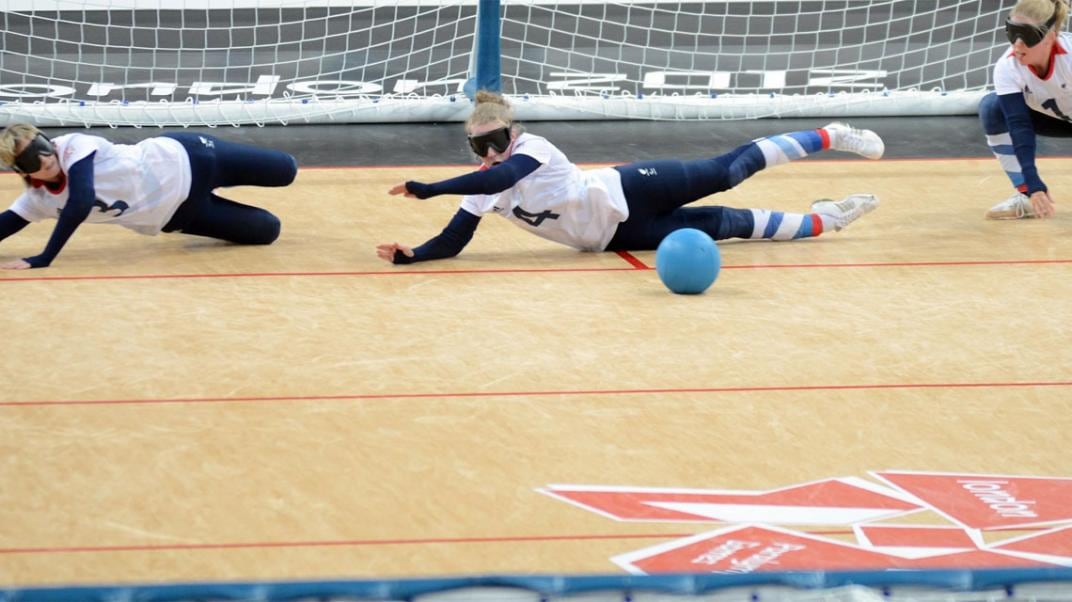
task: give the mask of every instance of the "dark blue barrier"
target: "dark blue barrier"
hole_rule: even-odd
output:
[[[1011,594],[1018,585],[1029,583],[1067,583],[1072,600],[1072,568],[1038,568],[1040,569],[847,571],[764,572],[747,574],[673,574],[644,576],[628,575],[511,575],[391,580],[339,580],[227,583],[188,583],[160,585],[85,586],[9,588],[0,592],[0,602],[164,602],[248,600],[275,602],[342,599],[367,601],[410,600],[418,596],[464,588],[485,587],[506,587],[535,592],[543,596],[561,596],[595,591],[652,592],[685,596],[707,594],[723,589],[776,586],[808,590],[830,589],[854,585],[883,590],[901,587],[918,587],[955,592],[965,592],[1004,589]]]

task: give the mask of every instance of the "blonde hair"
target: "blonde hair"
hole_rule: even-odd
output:
[[[13,166],[17,155],[16,151],[19,141],[30,142],[41,132],[35,126],[25,123],[15,123],[5,128],[0,134],[0,160],[5,166],[9,167]]]
[[[1063,30],[1069,14],[1069,0],[1019,0],[1011,10],[1010,15],[1019,16],[1041,23],[1045,23],[1052,17],[1056,16],[1055,24],[1051,29],[1055,31]]]
[[[498,121],[505,127],[510,127],[513,123],[513,111],[509,102],[498,93],[483,90],[476,92],[475,101],[476,105],[466,122],[466,132],[470,131],[472,127]]]

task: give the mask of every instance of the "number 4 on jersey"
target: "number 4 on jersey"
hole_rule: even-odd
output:
[[[538,213],[533,213],[526,211],[519,206],[517,206],[512,210],[513,215],[519,219],[535,227],[540,226],[545,219],[557,219],[561,216],[548,210]]]
[[[119,200],[110,205],[103,201],[98,199],[94,201],[94,207],[98,208],[101,213],[107,213],[114,210],[119,211],[114,215],[117,217],[121,216],[130,207],[125,201]]]

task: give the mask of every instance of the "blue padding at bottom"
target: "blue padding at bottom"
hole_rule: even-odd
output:
[[[421,595],[471,587],[509,587],[533,591],[543,595],[565,595],[596,591],[640,591],[682,595],[702,595],[728,588],[779,586],[806,590],[827,589],[856,585],[873,588],[922,587],[951,591],[981,591],[1008,588],[1023,584],[1066,582],[1072,593],[1072,568],[1041,568],[1037,569],[841,571],[763,572],[747,574],[674,574],[643,576],[627,575],[513,575],[390,580],[354,580],[143,585],[9,588],[0,592],[0,602],[171,602],[213,600],[251,600],[264,601],[329,600],[335,597],[351,600],[408,600]]]

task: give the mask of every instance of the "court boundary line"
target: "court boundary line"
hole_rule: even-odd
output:
[[[293,549],[317,547],[364,547],[410,545],[463,544],[490,544],[532,542],[547,542],[604,541],[642,539],[675,539],[694,536],[697,532],[676,533],[648,533],[626,534],[617,533],[557,535],[528,535],[473,537],[408,538],[332,540],[264,541],[212,543],[139,544],[100,546],[45,546],[0,548],[0,556],[10,555],[93,553],[157,552],[253,549]],[[824,536],[855,535],[853,528],[798,530],[809,535]],[[704,532],[714,526],[731,524],[717,521],[695,521],[697,528]],[[1031,532],[1045,530],[1049,527],[1025,527],[1017,530]]]
[[[244,272],[201,274],[183,273],[173,274],[85,275],[56,276],[0,277],[0,283],[93,281],[170,280],[186,280],[230,278],[331,277],[444,275],[556,273],[613,272],[648,271],[655,269],[626,252],[617,252],[618,256],[631,265],[627,267],[517,268],[399,270],[370,271],[366,270],[344,271]],[[882,268],[980,267],[1033,265],[1038,266],[1059,266],[1072,264],[1072,259],[1025,259],[1019,260],[900,261],[888,262],[820,263],[789,263],[741,265],[721,265],[722,270],[799,269]]]
[[[750,393],[924,389],[979,389],[1044,388],[1072,387],[1072,381],[1023,381],[1017,382],[939,383],[886,383],[831,385],[800,385],[703,387],[530,391],[419,393],[382,393],[319,395],[155,398],[71,400],[0,401],[0,408],[44,407],[49,406],[80,406],[195,404],[254,403],[285,401],[293,402],[425,399],[450,399],[504,397],[566,397],[608,395],[674,395],[704,393]]]
[[[650,270],[652,268],[636,257],[627,251],[622,250],[620,251],[616,251],[616,254],[636,269],[641,270]]]
[[[486,544],[528,542],[578,541],[640,539],[667,539],[693,536],[695,532],[683,533],[541,535],[517,536],[418,538],[290,541],[268,542],[199,543],[191,544],[158,544],[95,546],[55,546],[0,548],[0,555],[83,553],[153,552],[161,551],[253,549],[326,547],[349,547],[403,545],[460,544]],[[851,529],[804,531],[814,535],[852,535]],[[698,525],[702,528],[725,523],[712,522]]]

